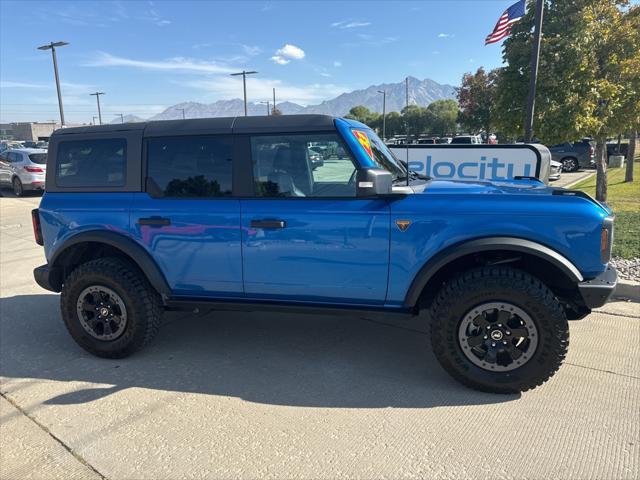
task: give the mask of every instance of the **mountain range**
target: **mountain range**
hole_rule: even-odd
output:
[[[324,101],[316,105],[303,106],[295,103],[286,101],[277,104],[278,109],[284,114],[325,114],[337,116],[342,116],[355,106],[362,105],[376,112],[382,113],[382,95],[378,91],[386,91],[386,112],[399,111],[405,106],[406,100],[405,82],[375,85],[342,94],[330,100]],[[169,120],[187,118],[201,118],[239,116],[244,114],[243,100],[239,99],[219,100],[210,104],[206,104],[195,102],[184,102],[169,107],[148,120]],[[455,87],[445,84],[440,84],[430,79],[420,80],[414,77],[408,77],[409,103],[425,106],[436,100],[455,98]],[[248,115],[267,115],[267,105],[259,103],[247,102]]]

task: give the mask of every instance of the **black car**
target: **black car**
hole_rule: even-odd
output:
[[[585,140],[574,142],[565,142],[554,146],[548,147],[552,155],[552,159],[563,164],[563,171],[568,172],[578,171],[581,168],[589,168],[594,166],[595,160],[595,150],[589,141]]]

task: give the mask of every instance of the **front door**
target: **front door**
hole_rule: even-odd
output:
[[[146,143],[146,158],[147,170],[146,191],[135,196],[131,219],[131,229],[136,238],[146,247],[158,264],[175,296],[238,297],[243,295],[242,276],[240,219],[240,201],[232,197],[232,137],[223,135],[199,135],[147,138]]]
[[[384,303],[387,289],[390,214],[387,202],[380,199],[356,199],[355,161],[336,133],[306,133],[295,135],[255,135],[250,138],[254,180],[254,198],[241,199],[241,211],[244,284],[245,296],[251,298],[378,305]]]

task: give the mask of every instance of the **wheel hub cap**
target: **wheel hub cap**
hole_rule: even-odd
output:
[[[463,318],[459,326],[458,333],[459,345],[464,355],[475,365],[485,370],[500,372],[510,371],[520,367],[529,361],[535,353],[538,343],[538,331],[530,315],[520,308],[512,304],[504,302],[489,302],[477,306],[470,310]]]
[[[80,294],[77,301],[77,313],[79,321],[85,332],[94,338],[104,341],[116,340],[125,330],[127,321],[127,314],[124,302],[120,296],[110,288],[103,286],[90,286],[83,290]]]

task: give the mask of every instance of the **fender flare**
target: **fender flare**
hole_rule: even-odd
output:
[[[70,248],[76,245],[89,242],[98,243],[102,243],[113,247],[128,255],[143,273],[153,288],[164,298],[168,298],[171,294],[171,290],[167,281],[164,275],[149,253],[140,245],[130,238],[116,232],[100,230],[92,230],[79,233],[65,240],[52,256],[49,263],[53,269],[60,267],[59,263],[62,255]]]
[[[552,264],[565,274],[570,280],[576,284],[583,281],[581,273],[571,261],[556,251],[539,243],[524,239],[512,237],[488,237],[463,242],[447,247],[426,262],[415,277],[405,297],[404,308],[412,308],[416,305],[425,286],[438,271],[452,261],[467,255],[484,251],[499,250],[511,252],[518,252],[530,254],[547,261]]]

